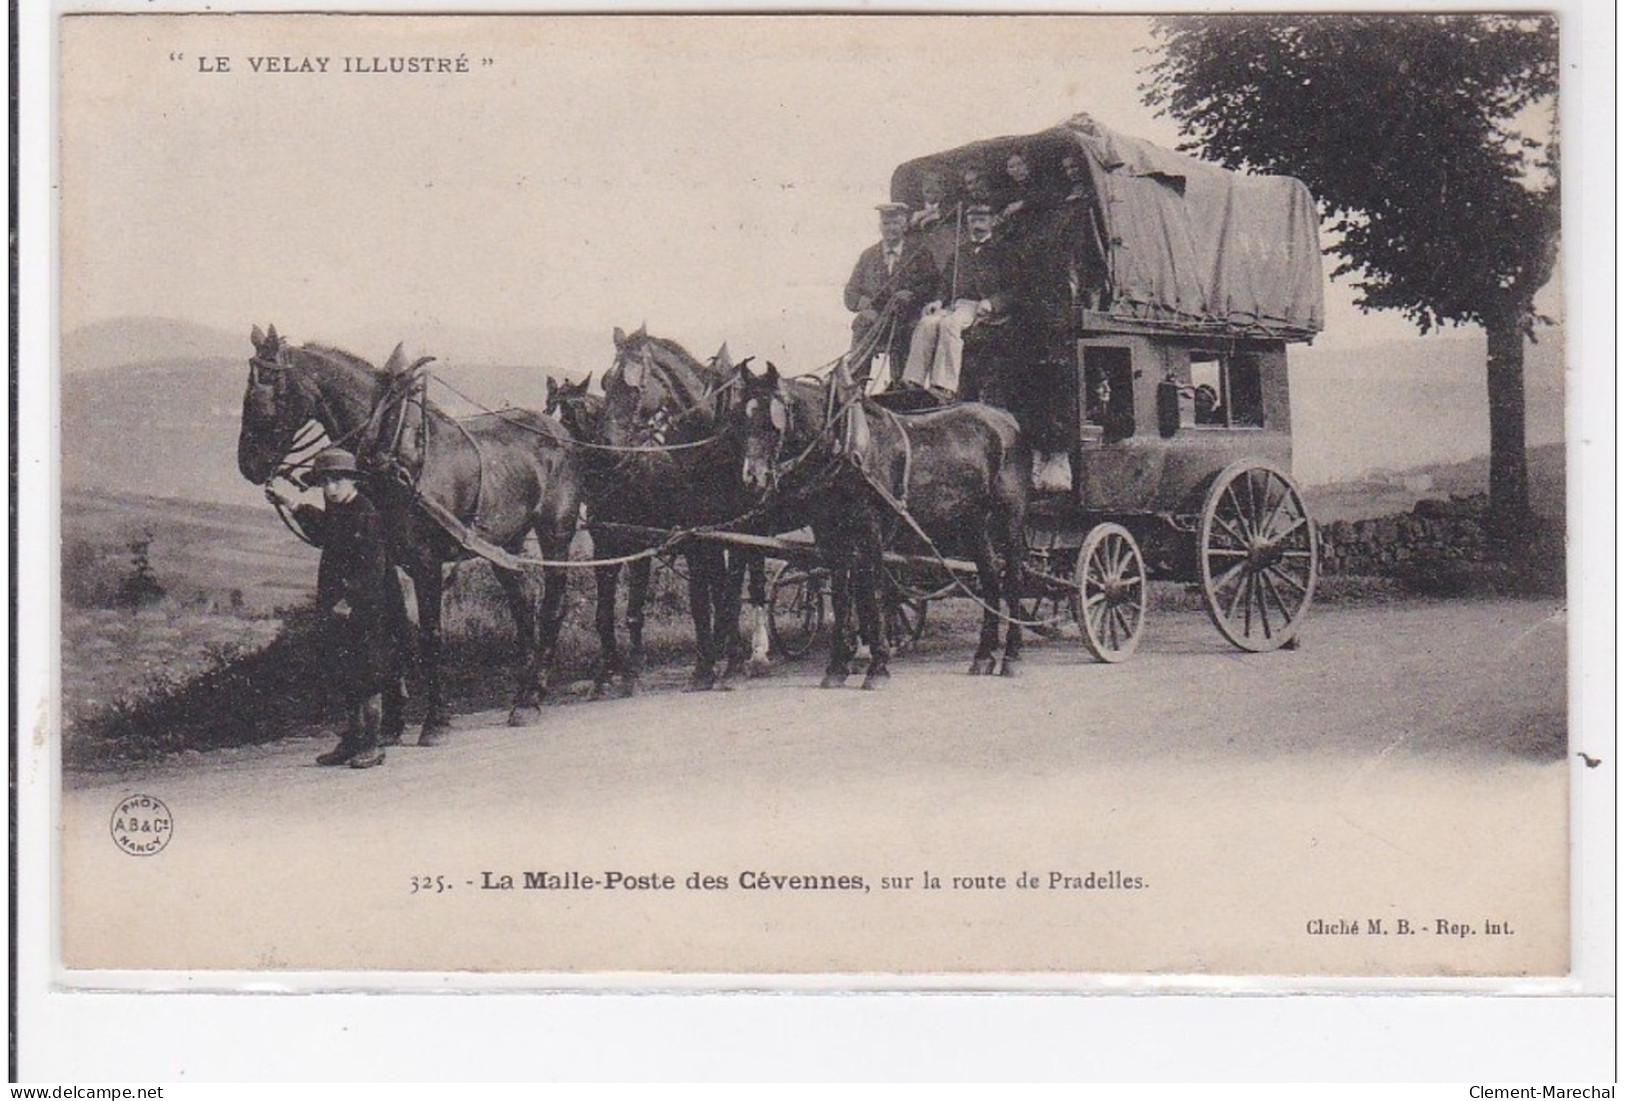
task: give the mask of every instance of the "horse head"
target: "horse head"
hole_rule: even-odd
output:
[[[577,440],[596,441],[600,433],[600,422],[603,405],[603,397],[589,393],[592,377],[591,373],[580,383],[560,382],[549,376],[547,380],[547,395],[544,414],[554,418]]]
[[[291,359],[293,351],[272,325],[266,333],[255,324],[250,338],[255,350],[249,362],[249,375],[244,397],[238,448],[238,466],[244,478],[255,484],[268,483],[284,459],[293,449],[297,433],[316,414],[313,396],[294,374]]]
[[[747,360],[738,367],[737,398],[730,421],[738,426],[743,435],[741,476],[747,486],[756,490],[771,490],[776,482],[779,457],[783,450],[790,426],[790,403],[776,366],[770,362],[765,373],[759,376],[753,373]]]
[[[629,336],[618,327],[614,331],[616,358],[603,378],[604,398],[603,430],[607,441],[617,447],[657,447],[665,444],[672,414],[670,389],[659,376],[656,354],[660,346],[648,335],[645,325]]]
[[[256,350],[250,360],[238,449],[239,470],[245,478],[259,485],[268,482],[297,447],[301,429],[317,420],[333,445],[359,452],[372,442],[361,434],[396,379],[346,351],[315,344],[292,346],[272,328],[263,334],[256,325],[249,336]],[[409,375],[428,360],[402,367]]]

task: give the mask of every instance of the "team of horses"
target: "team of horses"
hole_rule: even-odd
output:
[[[699,361],[672,340],[615,330],[615,356],[595,394],[589,384],[549,381],[544,412],[510,408],[454,419],[425,395],[427,359],[409,362],[399,347],[381,369],[346,351],[319,344],[296,345],[255,325],[238,447],[239,472],[254,485],[298,476],[316,424],[326,445],[349,448],[373,474],[368,488],[387,524],[392,555],[413,583],[418,615],[420,692],[427,707],[420,744],[435,744],[450,727],[440,676],[443,566],[475,555],[489,560],[506,595],[520,644],[518,683],[509,722],[531,722],[545,693],[561,625],[570,546],[584,515],[592,535],[599,643],[593,695],[635,692],[642,669],[644,609],[655,555],[683,555],[697,644],[691,689],[725,688],[731,674],[765,669],[767,657],[764,550],[729,536],[771,536],[810,527],[831,579],[834,622],[823,686],[841,686],[853,672],[852,613],[870,656],[862,687],[877,688],[888,678],[890,654],[882,611],[883,555],[888,551],[969,558],[977,567],[975,592],[985,614],[971,673],[1015,673],[1022,649],[1016,604],[1022,576],[1030,452],[1009,413],[972,402],[905,416],[873,403],[839,365],[825,378],[791,378],[733,363],[725,347],[709,361]],[[616,600],[623,568],[627,578],[625,653],[617,643]],[[534,566],[543,574],[539,607],[523,577]],[[747,581],[754,618],[749,635],[740,627]]]

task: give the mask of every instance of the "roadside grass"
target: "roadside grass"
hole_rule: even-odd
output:
[[[321,622],[308,603],[273,614],[205,612],[166,596],[133,609],[64,609],[62,651],[63,764],[70,769],[112,768],[193,751],[270,742],[295,734],[337,730],[343,721],[317,660]],[[443,607],[442,677],[447,700],[454,712],[503,707],[512,701],[518,657],[512,623],[502,590],[486,565],[469,562],[450,571]],[[552,683],[558,699],[589,687],[598,648],[592,571],[572,570]],[[645,628],[646,665],[651,669],[691,660],[691,636],[682,581],[672,570],[656,566]],[[409,702],[408,722],[421,722],[423,701]],[[618,602],[618,631],[624,648],[624,591]]]

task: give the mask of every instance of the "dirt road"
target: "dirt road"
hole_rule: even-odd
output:
[[[1503,601],[1318,610],[1298,651],[1248,656],[1229,649],[1198,613],[1154,619],[1139,654],[1123,666],[1092,665],[1075,642],[1037,643],[1020,679],[967,678],[970,633],[899,662],[886,692],[820,691],[813,658],[725,694],[651,693],[634,699],[548,708],[539,726],[510,730],[496,713],[462,717],[450,745],[392,750],[385,767],[361,773],[312,766],[325,741],[298,740],[110,777],[75,778],[64,795],[64,954],[80,966],[753,971],[1049,971],[1458,974],[1559,972],[1567,966],[1567,802],[1563,610],[1553,602]],[[109,814],[132,791],[162,798],[174,818],[173,838],[157,856],[130,857],[110,841]]]

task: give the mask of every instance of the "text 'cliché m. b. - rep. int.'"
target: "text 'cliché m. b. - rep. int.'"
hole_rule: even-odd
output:
[[[248,55],[241,57],[229,55],[200,55],[195,58],[197,72],[212,74],[297,75],[441,75],[467,74],[477,68],[491,66],[495,62],[489,57],[472,58],[466,54],[451,55]],[[184,54],[171,54],[171,60],[184,60]]]

